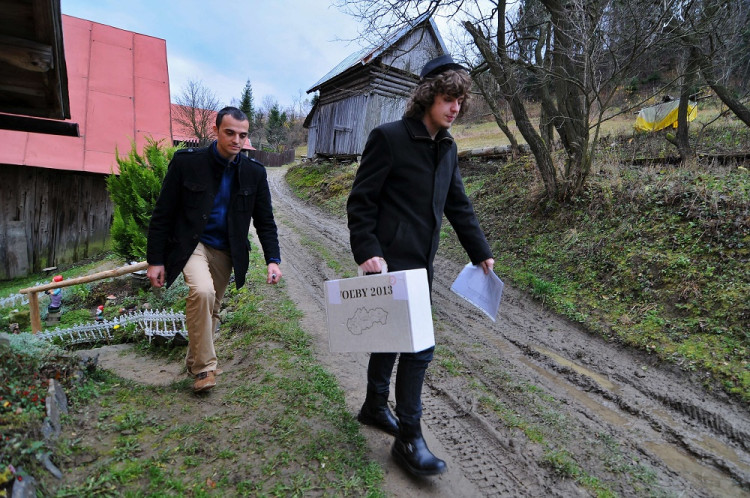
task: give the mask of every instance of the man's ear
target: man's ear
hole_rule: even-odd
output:
[[[217,125],[214,124],[213,126],[213,130],[214,134],[218,137],[218,129]]]

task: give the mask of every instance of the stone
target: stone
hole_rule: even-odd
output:
[[[46,452],[42,457],[42,464],[52,475],[58,479],[62,479],[63,475],[59,468],[51,461],[51,452]]]
[[[67,397],[65,393],[64,389],[60,382],[54,379],[50,380],[49,394],[54,396],[59,409],[60,413],[68,415],[68,408]]]
[[[54,379],[50,379],[49,383],[48,394],[46,401],[47,418],[44,420],[50,424],[46,429],[43,426],[43,433],[46,439],[57,439],[61,432],[61,414],[68,414],[67,398],[62,387],[58,381]]]
[[[10,313],[8,317],[9,323],[18,323],[19,328],[25,329],[30,327],[30,311],[27,309],[23,309],[21,310],[15,310]]]
[[[17,471],[16,475],[21,477],[16,477],[12,490],[11,498],[36,498],[36,481],[33,476],[23,474],[20,468]]]

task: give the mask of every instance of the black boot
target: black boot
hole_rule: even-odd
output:
[[[411,473],[420,476],[428,476],[441,474],[447,470],[447,466],[444,461],[434,456],[427,446],[419,428],[410,428],[402,426],[401,430],[395,441],[391,451],[392,455],[398,464]]]
[[[387,433],[395,436],[399,434],[399,425],[398,421],[392,413],[387,405],[388,393],[380,394],[368,392],[364,403],[357,417],[357,419],[360,423],[376,427]]]

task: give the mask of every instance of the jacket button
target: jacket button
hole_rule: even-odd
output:
[[[193,240],[198,239],[198,234],[194,234],[192,237]]]
[[[207,219],[207,215],[205,214],[203,214],[202,217],[202,219],[206,220]]]

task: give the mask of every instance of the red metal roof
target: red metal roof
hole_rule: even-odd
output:
[[[128,153],[134,140],[139,151],[146,142],[146,136],[171,143],[170,95],[165,40],[69,16],[62,15],[65,54],[67,65],[71,113],[71,122],[79,123],[80,137],[69,137],[0,130],[0,163],[108,174],[117,170],[115,155],[116,148],[122,156]]]

